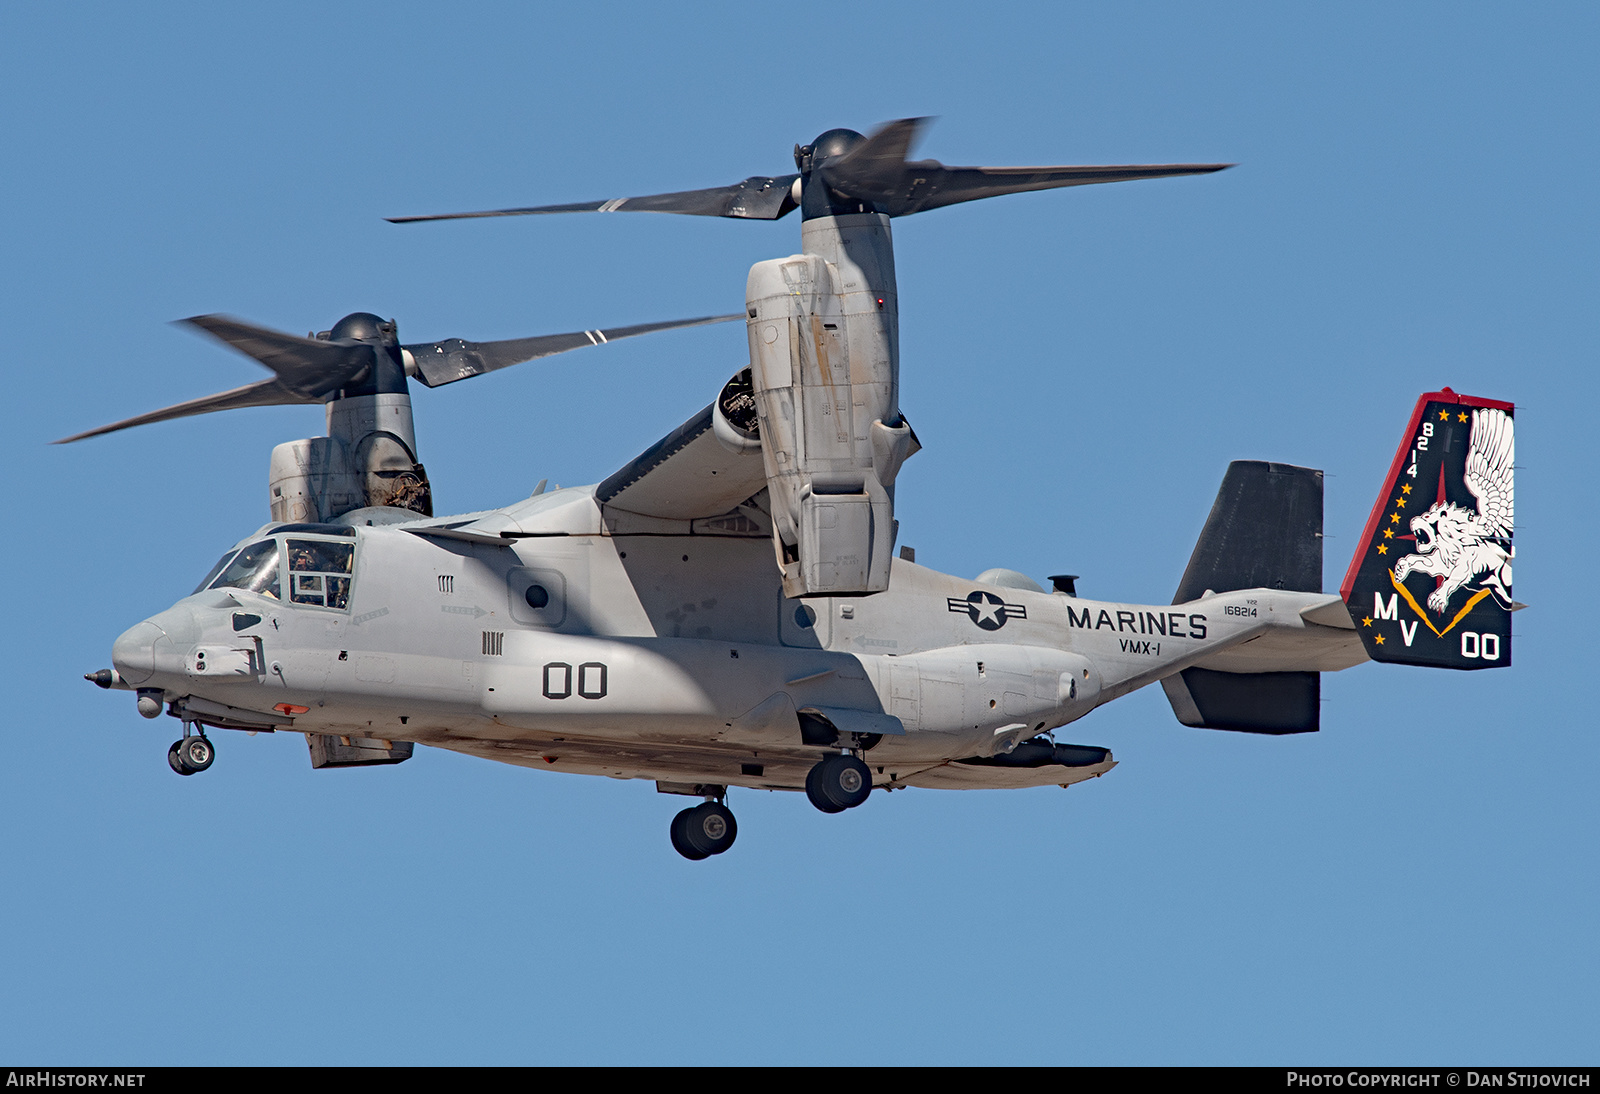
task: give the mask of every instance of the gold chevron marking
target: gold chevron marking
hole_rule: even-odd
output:
[[[1437,636],[1442,637],[1463,619],[1479,601],[1490,594],[1491,589],[1481,589],[1462,607],[1445,627],[1441,630],[1434,626],[1405,585],[1395,578],[1392,569],[1389,574],[1392,585],[1412,608],[1418,616]]]

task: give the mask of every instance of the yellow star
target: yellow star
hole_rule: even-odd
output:
[[[1449,417],[1449,412],[1446,410],[1440,410],[1440,421],[1448,421]]]
[[[1393,529],[1384,529],[1384,539],[1393,539]]]
[[[1405,500],[1402,498],[1396,498],[1396,504],[1398,508],[1404,508],[1406,504]]]
[[[1366,627],[1370,627],[1372,622],[1371,617],[1364,617],[1362,621],[1362,625]]]
[[[1468,416],[1464,411],[1458,415],[1458,421],[1463,423],[1468,421]]]
[[[1408,495],[1412,490],[1411,484],[1402,484],[1402,490],[1403,494]]]
[[[1400,518],[1399,513],[1391,514],[1391,523],[1398,523]]]
[[[1382,634],[1377,634],[1379,635],[1375,635],[1374,640],[1377,645],[1381,645],[1384,643],[1385,639]]]
[[[1377,550],[1380,555],[1386,555],[1387,551],[1387,544],[1381,543],[1377,545]]]

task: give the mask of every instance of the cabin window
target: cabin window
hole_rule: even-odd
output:
[[[268,540],[248,546],[236,554],[209,587],[213,589],[237,588],[281,600],[279,569],[279,553],[276,541]]]
[[[354,548],[354,544],[314,540],[288,539],[286,543],[290,583],[290,598],[293,603],[340,609],[348,609]]]

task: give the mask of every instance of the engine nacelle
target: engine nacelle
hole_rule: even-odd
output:
[[[886,590],[895,536],[892,487],[902,462],[918,447],[898,408],[898,339],[893,260],[888,218],[880,214],[854,214],[806,220],[801,233],[806,253],[753,265],[746,287],[753,390],[774,521],[774,538],[786,596],[859,595]]]
[[[278,444],[272,451],[269,466],[270,511],[273,522],[322,523],[365,504],[360,478],[352,471],[346,446],[339,439],[323,436]]]
[[[417,459],[411,403],[402,378],[400,392],[356,395],[334,399],[327,406],[328,437],[341,441],[349,454],[350,469],[359,478],[364,506],[384,506],[408,509],[427,517],[432,515],[431,487],[422,464]]]
[[[372,348],[371,366],[326,402],[327,436],[280,444],[272,453],[269,473],[270,505],[274,522],[326,522],[360,507],[389,507],[407,509],[424,516],[432,516],[431,488],[424,467],[416,458],[417,449],[407,376],[416,364],[398,344],[395,324],[370,313],[353,313],[316,338],[320,340],[367,342]]]
[[[329,435],[279,444],[272,451],[269,468],[270,518],[278,522],[326,522],[360,507],[383,506],[408,509],[425,516],[432,515],[431,489],[423,466],[414,459],[409,396],[390,394],[333,399],[328,408]]]

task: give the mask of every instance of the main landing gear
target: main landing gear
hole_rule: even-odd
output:
[[[808,798],[815,807],[825,813],[836,813],[859,806],[866,801],[872,789],[871,774],[867,765],[856,756],[846,753],[827,755],[811,769],[806,778],[806,791]]]
[[[208,769],[213,763],[215,756],[215,748],[202,731],[191,734],[186,723],[184,737],[169,748],[168,763],[172,770],[179,775],[188,776]]]
[[[704,803],[680,811],[673,819],[669,830],[673,848],[689,860],[700,860],[726,852],[734,843],[737,832],[735,817],[725,804],[726,786],[697,785],[668,792],[705,794]],[[812,804],[824,813],[837,813],[864,804],[872,790],[871,771],[864,761],[850,752],[828,754],[812,767],[806,778],[806,793]]]
[[[674,848],[687,859],[699,860],[726,852],[734,843],[737,832],[737,824],[731,811],[719,801],[709,800],[699,805],[683,810],[674,817],[670,827],[670,837]]]

